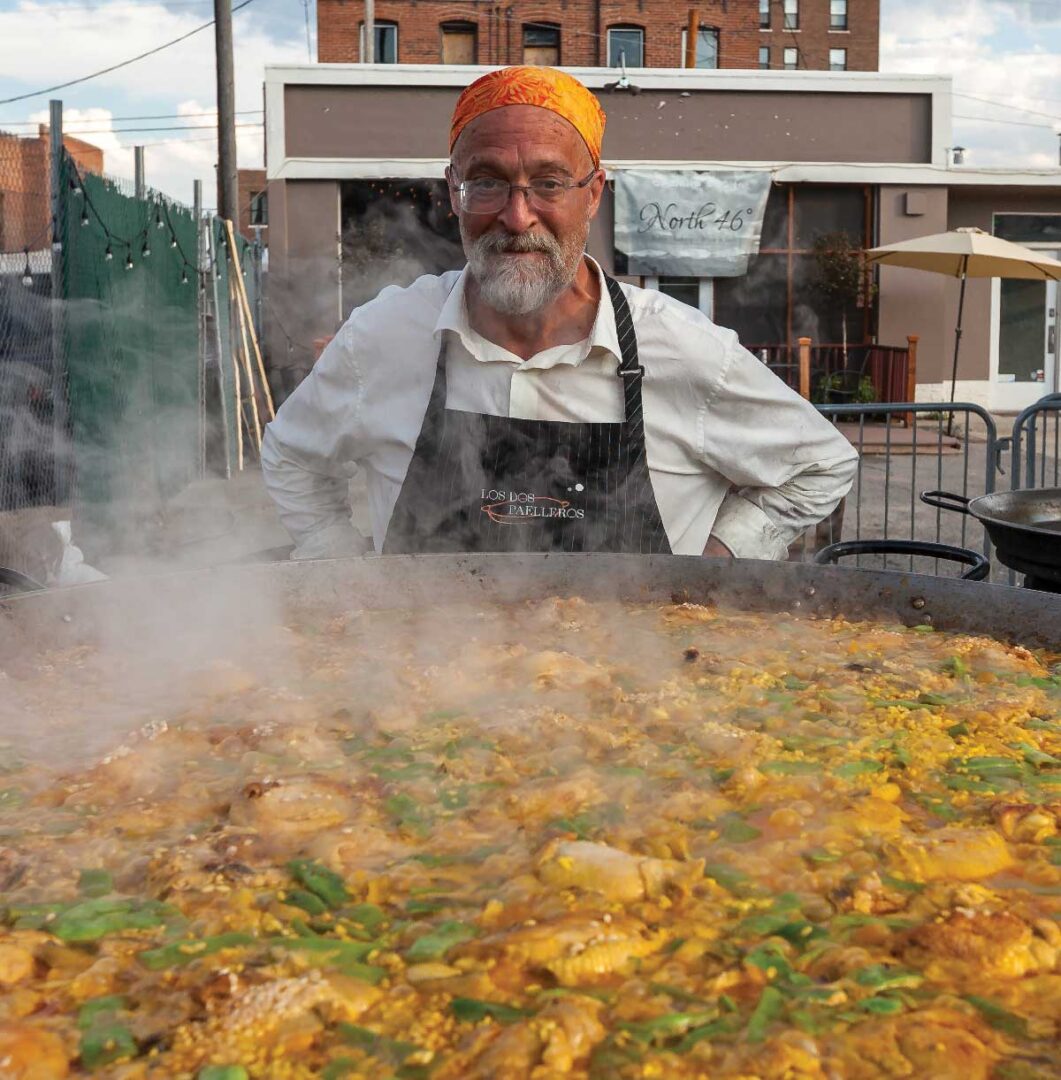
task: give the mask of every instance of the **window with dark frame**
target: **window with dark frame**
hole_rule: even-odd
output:
[[[374,63],[398,63],[398,23],[383,22],[376,20],[374,28]],[[365,28],[363,23],[360,23],[361,54],[364,55],[364,40]]]
[[[771,21],[771,0],[759,0],[759,25],[760,29],[770,29]]]
[[[719,29],[700,26],[698,30],[696,48],[696,69],[717,69],[719,65]],[[683,67],[687,50],[687,41],[688,33],[687,29],[683,29],[681,36],[681,54]]]
[[[267,195],[264,190],[250,193],[249,212],[249,225],[254,226],[260,226],[264,227],[268,225]]]
[[[759,69],[770,69],[770,46],[760,46],[758,52],[758,65]]]
[[[788,30],[799,30],[799,0],[783,0],[783,29]]]
[[[847,48],[831,48],[829,51],[829,71],[847,71]]]
[[[522,61],[524,65],[537,66],[558,66],[560,62],[560,27],[542,23],[524,24],[523,31],[523,52]]]
[[[644,67],[644,29],[636,26],[613,26],[607,30],[608,66],[615,68],[620,67],[624,64],[628,67]]]
[[[847,0],[830,0],[830,30],[848,30],[848,4]]]
[[[478,26],[470,21],[456,20],[441,23],[441,58],[443,64],[456,64],[473,65],[477,63]]]

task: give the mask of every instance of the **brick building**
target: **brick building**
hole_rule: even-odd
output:
[[[690,10],[696,10],[699,28],[696,52],[697,68],[753,68],[835,70],[878,70],[879,0],[692,0],[514,0],[504,5],[484,0],[376,0],[375,62],[502,65],[528,63],[582,67],[683,68]],[[319,62],[345,63],[361,61],[364,7],[362,0],[317,0]]]
[[[49,127],[40,124],[37,136],[25,137],[0,131],[0,252],[17,252],[25,249],[38,250],[49,246],[50,198]],[[103,173],[103,150],[67,134],[64,138],[64,146],[82,172]]]
[[[268,220],[266,186],[266,173],[264,169],[250,168],[238,168],[238,198],[239,218],[236,229],[249,241],[255,240],[255,227],[260,227],[260,234],[263,246],[268,245]]]

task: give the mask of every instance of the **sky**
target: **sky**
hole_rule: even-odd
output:
[[[1057,167],[1061,126],[1061,0],[881,0],[881,71],[953,75],[954,81],[954,142],[967,148],[966,165],[992,167]],[[193,178],[202,178],[207,205],[214,201],[213,135],[215,93],[212,26],[151,57],[73,87],[0,106],[0,130],[32,133],[35,123],[46,119],[50,96],[63,99],[65,127],[104,149],[106,171],[113,176],[132,177],[132,145],[145,144],[147,183],[184,202],[191,202]],[[0,100],[26,94],[102,69],[189,32],[212,18],[212,0],[0,0]],[[265,63],[304,63],[315,51],[314,0],[254,0],[234,18],[238,158],[241,166],[262,166],[262,85]],[[851,17],[856,18],[860,0],[853,0]]]

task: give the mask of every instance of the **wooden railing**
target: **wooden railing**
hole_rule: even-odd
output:
[[[863,378],[869,378],[876,401],[882,403],[913,401],[915,392],[918,336],[910,335],[906,347],[871,344],[848,344],[845,362],[844,346],[837,344],[813,344],[810,338],[802,338],[794,345],[749,345],[749,349],[791,387],[803,395],[841,403],[854,397]]]

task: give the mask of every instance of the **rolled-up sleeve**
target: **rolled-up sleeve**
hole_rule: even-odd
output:
[[[805,530],[827,517],[851,488],[857,465],[857,454],[847,439],[810,404],[789,388],[761,362],[733,340],[709,399],[700,409],[701,460],[731,483],[710,532],[737,557],[784,559],[789,545]]]
[[[266,427],[262,447],[262,472],[267,489],[278,509],[281,520],[296,543],[295,558],[323,557],[364,552],[366,543],[351,523],[349,480],[355,474],[363,385],[353,346],[354,326],[348,321],[322,354],[313,369],[278,411],[275,419]]]

